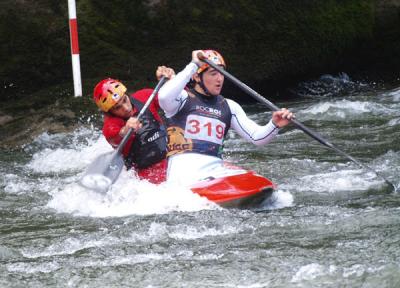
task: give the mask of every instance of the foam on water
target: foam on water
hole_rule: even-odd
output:
[[[4,191],[7,193],[14,194],[25,193],[31,190],[32,184],[24,180],[20,179],[19,175],[13,174],[4,174],[2,178],[3,179]]]
[[[292,276],[291,282],[300,282],[309,283],[308,286],[314,281],[319,278],[321,282],[330,283],[332,279],[340,277],[345,279],[348,278],[358,278],[363,277],[366,282],[374,283],[374,276],[380,273],[385,273],[385,270],[389,270],[393,267],[389,264],[384,264],[374,263],[370,266],[366,265],[358,264],[351,265],[347,267],[339,267],[335,265],[323,265],[316,263],[312,263],[300,267],[293,277]],[[375,287],[377,283],[371,285],[371,287]]]
[[[106,261],[102,260],[85,260],[73,263],[65,262],[61,260],[47,261],[37,261],[34,263],[29,263],[19,262],[7,265],[7,270],[10,272],[19,273],[23,273],[32,274],[41,272],[42,273],[50,273],[58,270],[61,268],[65,269],[70,268],[77,269],[75,268],[96,267],[104,267],[124,265],[131,265],[139,263],[143,263],[153,261],[161,261],[172,258],[167,254],[147,253],[149,254],[136,254],[120,256],[115,256],[109,257]],[[76,288],[76,285],[71,286]]]
[[[339,101],[329,102],[323,102],[313,105],[297,114],[305,115],[301,118],[308,118],[313,117],[309,115],[319,116],[323,119],[335,120],[339,119],[350,119],[363,114],[381,115],[382,114],[393,114],[397,112],[392,109],[385,106],[385,105],[373,102],[355,101],[351,101],[344,99]]]
[[[328,268],[327,268],[322,265],[316,263],[312,263],[301,267],[299,269],[293,277],[292,276],[291,282],[299,282],[305,280],[312,280],[318,277],[322,276],[326,274],[330,274],[335,271],[336,271],[336,267],[332,265]]]
[[[383,181],[375,176],[375,174],[370,172],[366,174],[359,170],[340,170],[342,171],[332,172],[320,173],[312,175],[308,175],[301,178],[302,183],[308,188],[306,189],[316,192],[326,192],[331,193],[343,191],[352,191],[367,190],[373,187],[380,187],[383,183]]]
[[[54,185],[57,185],[57,180],[51,177],[42,177],[39,179],[35,179],[29,178],[29,175],[22,177],[18,175],[14,174],[4,174],[3,176],[4,188],[4,192],[12,194],[31,194],[37,191],[47,192],[53,189]]]
[[[75,235],[69,236],[63,239],[56,238],[48,240],[45,245],[37,246],[29,246],[22,249],[21,253],[25,258],[34,259],[65,255],[72,255],[80,251],[89,249],[122,245],[124,243],[132,244],[145,242],[146,243],[165,241],[172,238],[178,241],[183,240],[192,240],[224,235],[236,234],[249,227],[246,226],[240,228],[228,223],[218,227],[211,227],[182,224],[174,226],[168,225],[163,222],[159,223],[153,222],[149,226],[147,231],[137,231],[133,230],[131,233],[118,237],[108,233],[108,229],[100,233],[95,237],[87,237],[87,235]]]
[[[236,227],[228,225],[223,227],[223,229],[218,228],[198,227],[183,225],[179,225],[175,231],[170,231],[169,236],[170,237],[177,240],[188,240],[205,238],[209,237],[213,237],[222,235],[235,234],[239,232],[239,229]]]
[[[55,173],[81,170],[85,168],[100,154],[112,151],[112,149],[103,136],[100,136],[97,141],[88,145],[82,144],[77,144],[71,147],[50,149],[52,148],[46,148],[37,153],[34,154],[32,159],[26,167],[38,173]]]
[[[265,201],[262,205],[263,209],[272,210],[276,209],[280,209],[293,206],[294,202],[294,198],[292,194],[288,191],[284,191],[284,190],[279,189],[275,191],[274,191],[271,197]]]
[[[311,81],[303,82],[299,84],[296,90],[296,94],[303,97],[311,97],[315,99],[317,97],[325,98],[328,97],[332,97],[347,94],[354,94],[363,91],[369,90],[369,86],[368,84],[356,81],[352,81],[349,75],[343,72],[342,72],[337,75],[328,75],[330,74],[323,75],[318,79]]]
[[[395,101],[400,101],[400,88],[396,88],[398,89],[395,89],[387,93],[384,93],[384,95],[386,95],[394,98],[392,99]]]
[[[49,273],[57,270],[60,269],[60,264],[54,261],[50,261],[50,262],[35,264],[19,262],[7,265],[7,269],[9,272],[20,273],[34,274],[37,273]]]
[[[45,133],[39,136],[31,145],[24,148],[28,150],[38,150],[33,155],[31,161],[23,168],[30,173],[36,174],[38,179],[34,182],[30,178],[28,182],[15,175],[8,175],[8,179],[12,180],[7,185],[6,191],[13,193],[41,189],[53,197],[46,206],[62,213],[68,213],[96,217],[125,216],[135,214],[144,215],[148,214],[167,213],[173,211],[196,211],[204,209],[217,209],[215,204],[185,188],[166,184],[156,185],[138,179],[132,172],[128,172],[124,169],[119,177],[106,194],[95,192],[81,186],[78,182],[87,166],[101,154],[112,151],[112,149],[100,132],[89,129],[80,128],[70,134],[63,134],[49,135]],[[74,176],[67,175],[74,171]]]
[[[400,125],[400,118],[394,118],[396,119],[391,119],[388,123],[389,126],[395,126]]]
[[[337,164],[333,167],[331,163],[321,162],[317,162],[313,160],[305,159],[300,160],[294,158],[290,160],[297,169],[303,169],[306,175],[300,175],[295,178],[287,179],[287,182],[280,184],[279,188],[286,191],[297,192],[311,192],[315,195],[322,194],[341,194],[342,192],[363,191],[374,189],[378,190],[386,186],[385,181],[381,178],[371,171],[367,171],[357,168],[349,168],[347,164]],[[376,170],[380,174],[385,175],[384,171],[392,169],[393,165],[392,161],[396,162],[396,153],[392,152],[393,155],[389,154],[385,155],[375,161],[370,167]]]
[[[143,215],[154,214],[161,214],[173,211],[196,211],[204,209],[216,209],[216,205],[194,193],[191,190],[180,187],[172,186],[166,183],[156,185],[144,180],[140,180],[127,171],[123,170],[119,178],[111,187],[109,191],[105,194],[98,193],[85,188],[76,183],[72,183],[64,187],[55,189],[51,192],[52,198],[47,206],[61,212],[94,217],[106,217],[115,216],[120,217],[135,214]]]
[[[24,248],[21,252],[24,257],[32,259],[38,258],[55,256],[64,255],[71,255],[81,250],[90,248],[95,247],[101,247],[106,246],[112,244],[117,244],[122,241],[112,236],[102,236],[101,240],[91,239],[80,237],[72,237],[61,240],[59,239],[51,241],[55,242],[45,247],[36,248],[30,247]]]
[[[361,170],[340,170],[342,171],[320,173],[304,176],[300,179],[303,189],[314,192],[319,193],[338,193],[346,191],[365,191],[369,189],[378,189],[384,185],[384,181],[378,178],[373,172],[365,173]]]
[[[221,209],[217,205],[194,193],[190,189],[168,183],[157,185],[138,179],[133,172],[129,172],[124,169],[118,179],[106,193],[95,192],[82,186],[78,183],[86,167],[99,155],[113,150],[100,132],[89,129],[80,128],[70,134],[63,134],[49,135],[45,133],[38,137],[29,149],[36,148],[37,152],[33,154],[31,161],[26,165],[25,169],[38,175],[39,180],[27,183],[10,175],[9,178],[14,179],[8,186],[7,190],[12,193],[14,191],[26,191],[39,189],[53,196],[46,206],[60,213],[70,213],[78,216],[105,217],[120,217],[134,214],[143,215],[168,213],[172,211],[197,211],[205,209]],[[293,196],[288,192],[276,191],[272,199],[263,205],[269,209],[277,209],[293,205]],[[66,139],[74,139],[66,143]],[[73,172],[73,176],[67,174]]]

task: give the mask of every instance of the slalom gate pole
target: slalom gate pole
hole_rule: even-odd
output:
[[[68,0],[69,21],[70,39],[71,46],[72,68],[73,72],[74,92],[75,97],[82,96],[81,71],[80,70],[80,57],[79,52],[78,33],[77,25],[76,10],[76,5],[75,0]]]

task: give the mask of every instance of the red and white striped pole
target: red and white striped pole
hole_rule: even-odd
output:
[[[74,89],[74,96],[82,96],[82,87],[81,80],[80,61],[79,51],[78,34],[77,26],[76,11],[76,7],[75,0],[68,0],[69,19],[70,39],[71,46],[72,64],[73,73]]]

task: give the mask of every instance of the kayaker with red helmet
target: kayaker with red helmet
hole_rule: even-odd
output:
[[[159,113],[160,107],[156,96],[140,120],[135,117],[139,112],[152,93],[153,89],[142,89],[132,94],[128,95],[126,86],[116,79],[108,78],[101,81],[95,86],[94,91],[93,98],[96,104],[104,114],[104,120],[102,132],[106,139],[114,148],[117,147],[130,128],[134,128],[134,132],[126,144],[122,152],[124,156],[125,165],[129,169],[134,167],[140,179],[145,179],[153,183],[157,184],[165,181],[165,172],[167,164],[166,158],[166,136],[165,127]],[[157,70],[156,75],[159,80],[163,76],[170,78],[175,74],[173,70],[164,66],[160,66]]]
[[[220,53],[214,50],[197,50],[192,52],[192,61],[179,73],[159,90],[159,102],[167,118],[167,130],[168,138],[167,151],[168,161],[167,180],[184,184],[192,184],[200,180],[230,173],[237,173],[225,167],[222,158],[223,143],[229,128],[233,128],[241,137],[257,145],[263,145],[268,143],[278,134],[279,128],[286,126],[294,115],[286,109],[274,112],[270,121],[265,126],[260,126],[247,117],[241,106],[233,100],[227,99],[220,95],[224,82],[224,76],[219,72],[198,58],[198,52],[221,67],[226,68],[225,60]]]

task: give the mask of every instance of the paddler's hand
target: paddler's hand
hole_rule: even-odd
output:
[[[291,119],[295,119],[295,115],[291,112],[285,108],[282,108],[281,110],[273,112],[272,116],[272,120],[276,127],[281,128],[289,124]]]
[[[169,79],[172,79],[175,75],[175,71],[171,68],[164,66],[158,66],[157,70],[156,71],[156,76],[158,81],[160,80],[162,76],[164,76]]]
[[[203,58],[207,58],[206,57],[204,53],[203,50],[196,50],[192,51],[192,61],[190,61],[194,63],[199,67],[200,67],[205,63],[201,61],[202,56]],[[200,55],[200,59],[199,57]]]
[[[122,127],[119,133],[121,137],[124,137],[128,132],[130,128],[133,128],[134,132],[135,131],[139,130],[142,126],[142,125],[138,118],[134,117],[132,117],[128,119],[124,127]]]

